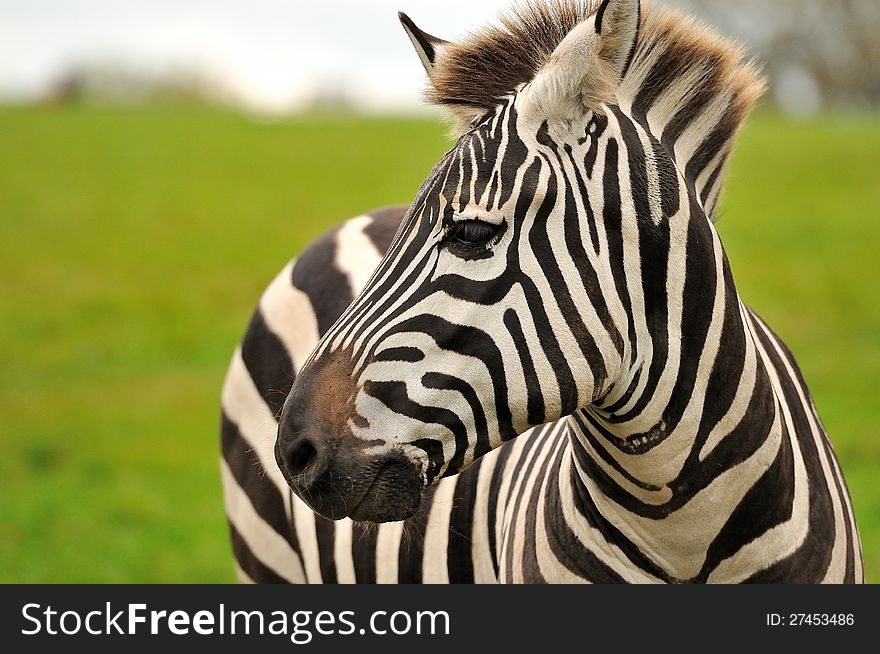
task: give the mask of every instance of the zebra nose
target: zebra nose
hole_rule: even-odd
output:
[[[302,432],[293,434],[280,429],[275,450],[276,459],[280,469],[284,472],[288,481],[296,490],[305,491],[325,472],[329,464],[329,459],[327,448],[319,441]]]

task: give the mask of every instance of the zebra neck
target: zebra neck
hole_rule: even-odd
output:
[[[651,397],[633,398],[625,410],[613,415],[591,405],[568,417],[574,497],[581,500],[580,512],[591,525],[605,531],[610,542],[635,543],[651,563],[640,566],[651,574],[669,580],[699,579],[701,562],[724,523],[718,522],[735,510],[748,510],[746,492],[772,464],[783,440],[783,430],[775,392],[752,333],[746,308],[735,298],[715,334],[710,329],[699,352],[683,349],[679,366],[668,360],[660,369],[678,368],[671,390],[664,391],[664,379],[646,380],[640,388]]]

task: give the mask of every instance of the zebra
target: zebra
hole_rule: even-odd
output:
[[[531,0],[460,42],[445,41],[422,31],[404,13],[399,17],[428,75],[428,99],[447,110],[458,141],[430,173],[410,206],[389,207],[351,219],[318,239],[283,269],[265,291],[229,367],[222,394],[222,482],[238,576],[244,582],[375,583],[611,583],[862,582],[863,564],[857,526],[841,469],[792,354],[764,321],[741,301],[714,224],[724,175],[737,132],[765,85],[740,48],[677,11],[629,0]]]

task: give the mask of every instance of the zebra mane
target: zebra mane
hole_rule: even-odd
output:
[[[631,63],[615,94],[621,109],[638,121],[661,142],[697,195],[708,216],[714,220],[724,172],[737,131],[766,86],[755,64],[745,60],[742,47],[676,10],[650,6],[643,9],[638,43]],[[427,97],[430,102],[452,109],[490,110],[520,85],[531,81],[559,44],[574,27],[597,11],[599,0],[527,0],[501,15],[499,25],[489,25],[457,42],[444,42],[436,60]]]

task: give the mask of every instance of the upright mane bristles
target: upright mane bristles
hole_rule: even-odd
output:
[[[745,60],[742,47],[676,10],[643,5],[641,26],[635,55],[615,94],[620,108],[645,126],[663,144],[695,191],[709,217],[713,220],[724,172],[737,130],[763,91],[766,85],[756,66]],[[499,25],[489,25],[457,42],[445,44],[431,77],[428,101],[444,106],[491,110],[521,85],[531,81],[570,30],[597,11],[599,0],[527,0],[501,16]]]
[[[742,47],[680,12],[664,8],[654,8],[644,14],[639,42],[632,63],[617,92],[620,108],[638,121],[659,140],[666,151],[672,156],[687,182],[691,184],[707,215],[714,221],[726,166],[739,128],[766,88],[765,81],[754,63],[745,59]]]
[[[531,81],[565,36],[578,24],[596,12],[599,3],[593,0],[529,0],[501,14],[500,25],[490,25],[470,34],[463,39],[446,45],[436,63],[427,95],[429,101],[442,105],[462,105],[489,110],[497,105],[500,99],[510,94],[520,85]]]

